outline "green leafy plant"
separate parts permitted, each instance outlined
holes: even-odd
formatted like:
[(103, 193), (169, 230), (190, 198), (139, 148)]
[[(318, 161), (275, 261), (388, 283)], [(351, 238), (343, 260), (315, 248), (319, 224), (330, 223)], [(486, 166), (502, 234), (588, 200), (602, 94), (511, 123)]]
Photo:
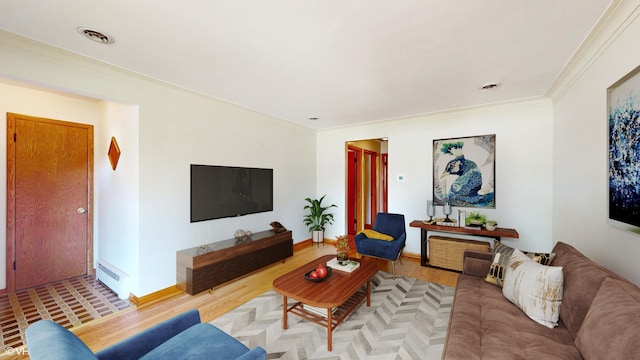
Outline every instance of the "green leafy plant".
[(475, 223), (484, 224), (486, 221), (486, 215), (479, 212), (473, 211), (471, 211), (469, 215), (466, 218), (466, 224), (470, 224)]
[(304, 210), (309, 210), (309, 212), (305, 215), (303, 219), (303, 223), (308, 227), (310, 232), (315, 231), (320, 231), (324, 230), (326, 225), (330, 225), (334, 222), (334, 217), (332, 213), (327, 213), (327, 210), (333, 207), (338, 207), (334, 204), (327, 206), (322, 206), (322, 202), (326, 195), (324, 195), (319, 199), (314, 199), (308, 198), (304, 199), (310, 204), (304, 206)]

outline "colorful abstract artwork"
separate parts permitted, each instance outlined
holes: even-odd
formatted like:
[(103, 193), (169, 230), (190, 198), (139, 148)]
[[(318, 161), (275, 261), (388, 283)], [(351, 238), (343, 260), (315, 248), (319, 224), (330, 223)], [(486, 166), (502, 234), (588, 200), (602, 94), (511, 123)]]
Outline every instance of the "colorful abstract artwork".
[(433, 140), (433, 197), (435, 205), (442, 205), (446, 202), (452, 206), (495, 208), (495, 134), (489, 135)]
[(609, 218), (618, 221), (640, 227), (640, 65), (608, 89), (609, 154)]

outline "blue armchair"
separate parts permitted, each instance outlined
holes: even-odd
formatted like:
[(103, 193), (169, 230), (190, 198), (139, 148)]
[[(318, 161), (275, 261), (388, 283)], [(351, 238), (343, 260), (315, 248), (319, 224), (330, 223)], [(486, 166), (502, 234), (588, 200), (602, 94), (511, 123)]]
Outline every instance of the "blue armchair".
[(94, 354), (83, 342), (70, 331), (60, 325), (48, 320), (41, 320), (29, 326), (26, 331), (26, 338), (27, 348), (31, 359), (35, 360), (44, 359), (116, 359), (120, 360), (135, 359), (234, 359), (251, 360), (266, 359), (266, 351), (259, 346), (251, 350), (240, 342), (211, 324), (201, 322), (199, 312), (194, 309), (167, 320)]
[(383, 213), (378, 213), (371, 231), (360, 232), (355, 236), (354, 240), (357, 252), (361, 255), (385, 259), (392, 261), (392, 274), (395, 279), (395, 261), (400, 259), (400, 256), (405, 246), (406, 238), (405, 218), (403, 214)]

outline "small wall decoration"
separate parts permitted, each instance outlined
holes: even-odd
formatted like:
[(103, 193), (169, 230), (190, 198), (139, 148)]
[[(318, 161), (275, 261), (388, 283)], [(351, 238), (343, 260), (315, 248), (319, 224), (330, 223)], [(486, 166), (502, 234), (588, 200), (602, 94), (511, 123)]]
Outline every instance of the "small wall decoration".
[(115, 137), (112, 137), (108, 151), (108, 157), (110, 161), (113, 170), (116, 170), (117, 165), (121, 152), (116, 140)]
[(433, 197), (435, 205), (444, 205), (446, 200), (450, 206), (495, 208), (495, 134), (487, 135), (433, 140)]
[(608, 101), (609, 141), (609, 218), (636, 226), (640, 226), (640, 91), (640, 65), (607, 89)]

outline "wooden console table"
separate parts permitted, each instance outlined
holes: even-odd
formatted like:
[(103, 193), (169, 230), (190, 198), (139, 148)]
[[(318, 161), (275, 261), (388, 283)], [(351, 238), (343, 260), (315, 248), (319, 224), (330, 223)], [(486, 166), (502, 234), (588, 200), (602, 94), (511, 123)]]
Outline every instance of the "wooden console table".
[(515, 238), (519, 238), (519, 234), (515, 229), (505, 228), (496, 228), (493, 232), (485, 229), (472, 229), (464, 227), (454, 227), (426, 224), (421, 220), (415, 220), (410, 223), (410, 227), (421, 228), (421, 266), (428, 266), (428, 258), (427, 254), (428, 242), (428, 231), (447, 233), (451, 233), (492, 238), (500, 241), (500, 237)]
[(283, 261), (293, 255), (293, 246), (292, 231), (287, 231), (276, 233), (273, 229), (255, 233), (249, 238), (238, 240), (234, 238), (183, 250), (176, 252), (176, 269), (177, 287), (192, 295), (211, 289), (216, 286), (278, 261)]

